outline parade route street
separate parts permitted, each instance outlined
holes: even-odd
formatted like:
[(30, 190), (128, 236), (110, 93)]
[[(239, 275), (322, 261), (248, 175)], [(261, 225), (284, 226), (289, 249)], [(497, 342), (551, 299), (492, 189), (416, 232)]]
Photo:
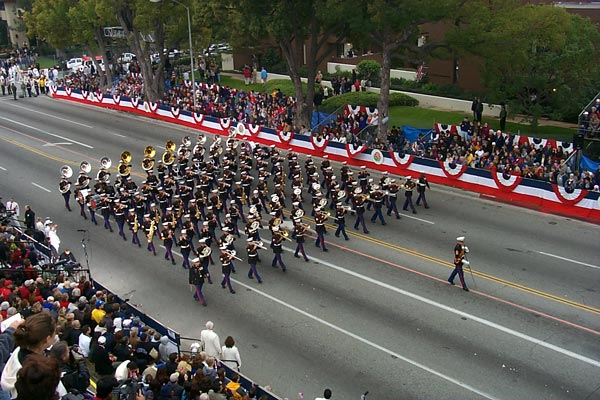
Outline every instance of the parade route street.
[[(113, 178), (120, 154), (127, 149), (133, 155), (133, 179), (139, 183), (146, 176), (140, 165), (145, 145), (156, 146), (158, 159), (168, 139), (178, 143), (188, 134), (195, 145), (197, 132), (132, 115), (41, 97), (16, 101), (0, 98), (0, 194), (5, 202), (13, 196), (22, 207), (29, 203), (39, 218), (49, 216), (57, 224), (62, 248), (70, 247), (80, 263), (86, 264), (80, 241), (86, 239), (92, 277), (183, 336), (198, 338), (207, 320), (212, 320), (222, 341), (231, 334), (242, 356), (242, 372), (262, 385), (270, 385), (275, 394), (291, 399), (320, 397), (325, 387), (331, 388), (336, 399), (357, 399), (367, 390), (371, 400), (422, 399), (600, 399), (600, 231), (597, 225), (481, 199), (472, 193), (434, 185), (428, 196), (431, 208), (418, 207), (416, 216), (402, 211), (402, 219), (386, 217), (387, 226), (367, 222), (370, 234), (352, 229), (354, 218), (347, 216), (349, 241), (334, 237), (333, 219), (328, 220), (327, 253), (314, 246), (314, 238), (308, 238), (305, 245), (310, 262), (293, 257), (293, 242), (285, 242), (283, 258), (289, 270), (271, 269), (272, 250), (261, 250), (259, 268), (264, 284), (247, 278), (248, 264), (235, 260), (237, 272), (232, 280), (236, 295), (220, 288), (220, 265), (209, 266), (216, 284), (203, 286), (208, 307), (193, 301), (187, 273), (181, 266), (181, 257), (176, 253), (177, 266), (166, 261), (159, 240), (155, 240), (158, 256), (130, 243), (104, 229), (98, 213), (98, 227), (81, 218), (74, 200), (70, 201), (74, 212), (66, 211), (58, 187), (60, 165), (69, 164), (77, 174), (81, 160), (89, 161), (95, 178), (102, 156), (111, 157)], [(466, 236), (473, 275), (464, 273), (470, 292), (448, 285), (456, 236)], [(238, 254), (244, 258), (245, 236), (235, 242)], [(269, 241), (267, 229), (260, 234)], [(315, 225), (309, 215), (304, 222)]]

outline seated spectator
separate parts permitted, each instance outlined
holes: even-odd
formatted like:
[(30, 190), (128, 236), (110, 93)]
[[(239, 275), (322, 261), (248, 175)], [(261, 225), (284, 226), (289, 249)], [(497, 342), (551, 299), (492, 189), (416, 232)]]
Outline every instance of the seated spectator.
[(249, 399), (247, 391), (241, 386), (240, 381), (240, 377), (238, 373), (233, 373), (230, 381), (226, 384), (227, 389), (231, 392), (233, 399)]
[(139, 379), (139, 369), (137, 364), (133, 361), (127, 360), (120, 363), (115, 372), (115, 377), (118, 382), (125, 381), (131, 379)]
[(169, 340), (168, 336), (164, 336), (160, 337), (160, 344), (158, 348), (161, 363), (162, 362), (167, 362), (169, 359), (169, 355), (173, 353), (177, 353), (177, 347)]
[(109, 353), (105, 346), (106, 342), (106, 337), (100, 336), (97, 342), (97, 346), (94, 350), (93, 355), (93, 361), (95, 368), (96, 372), (101, 376), (111, 376), (114, 374), (114, 370), (111, 358)]
[(60, 370), (57, 362), (51, 358), (45, 357), (40, 354), (30, 354), (24, 362), (17, 374), (14, 386), (18, 394), (17, 400), (57, 400), (61, 397), (57, 391), (57, 387), (60, 382)]
[(84, 393), (87, 389), (90, 383), (90, 373), (82, 356), (75, 358), (72, 351), (66, 342), (60, 342), (53, 345), (50, 351), (50, 357), (55, 359), (59, 365), (61, 373), (61, 381), (66, 391), (70, 393)]

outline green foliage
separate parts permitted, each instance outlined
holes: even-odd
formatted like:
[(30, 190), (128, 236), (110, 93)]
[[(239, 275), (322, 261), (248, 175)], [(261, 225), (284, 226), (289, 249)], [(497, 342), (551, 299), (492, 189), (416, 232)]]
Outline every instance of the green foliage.
[[(325, 100), (321, 109), (324, 112), (332, 112), (346, 104), (356, 105), (368, 107), (376, 108), (379, 100), (379, 95), (372, 92), (351, 92), (332, 97)], [(390, 96), (390, 106), (409, 106), (413, 107), (418, 106), (419, 101), (407, 95), (399, 93), (392, 93)]]
[[(269, 80), (264, 84), (259, 83), (255, 84), (245, 85), (242, 80), (223, 75), (221, 78), (221, 84), (229, 87), (247, 91), (252, 90), (264, 93), (272, 93), (278, 89), (279, 89), (286, 95), (291, 96), (295, 96), (295, 91), (293, 83), (288, 79), (277, 79)], [(306, 85), (303, 85), (304, 92), (306, 89)]]
[[(550, 116), (570, 119), (574, 117), (595, 93), (600, 82), (600, 69), (595, 45), (600, 37), (597, 28), (589, 20), (569, 13), (561, 7), (524, 5), (510, 1), (492, 0), (471, 8), (465, 18), (469, 22), (461, 24), (448, 34), (449, 42), (459, 51), (480, 56), (483, 61), (483, 80), (490, 100), (496, 103), (506, 102), (514, 113), (528, 114), (534, 127), (541, 116)], [(511, 6), (510, 11), (506, 9), (508, 2)]]
[(380, 81), (381, 65), (377, 62), (373, 60), (364, 60), (359, 63), (356, 67), (357, 76), (360, 80), (364, 79), (371, 82), (371, 86), (377, 86)]

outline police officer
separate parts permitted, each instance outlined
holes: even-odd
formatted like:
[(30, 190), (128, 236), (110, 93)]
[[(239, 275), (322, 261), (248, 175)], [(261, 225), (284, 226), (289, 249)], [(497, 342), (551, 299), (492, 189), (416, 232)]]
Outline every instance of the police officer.
[(457, 242), (454, 249), (454, 263), (455, 267), (448, 279), (448, 282), (452, 285), (454, 285), (454, 280), (457, 274), (458, 274), (463, 290), (468, 292), (469, 290), (466, 285), (464, 278), (463, 265), (469, 263), (465, 259), (465, 255), (468, 250), (468, 248), (464, 245), (465, 241), (465, 237), (461, 236), (456, 238)]
[(200, 301), (203, 306), (207, 306), (202, 290), (205, 279), (206, 271), (202, 266), (200, 262), (200, 258), (197, 257), (192, 260), (192, 265), (189, 271), (189, 284), (194, 286), (194, 300)]

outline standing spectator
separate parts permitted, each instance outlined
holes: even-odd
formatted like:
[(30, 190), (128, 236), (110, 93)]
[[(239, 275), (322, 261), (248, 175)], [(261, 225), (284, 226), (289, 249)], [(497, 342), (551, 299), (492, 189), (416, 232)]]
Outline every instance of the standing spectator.
[(6, 210), (10, 213), (11, 213), (10, 217), (12, 226), (19, 228), (20, 226), (18, 219), (20, 215), (20, 208), (18, 203), (17, 203), (12, 196), (6, 204)]
[(25, 211), (24, 215), (26, 228), (32, 231), (35, 227), (35, 212), (31, 209), (29, 205), (25, 205)]
[(221, 357), (223, 363), (232, 369), (240, 371), (241, 365), (241, 360), (238, 348), (235, 346), (235, 342), (232, 336), (228, 336), (225, 340), (224, 345), (221, 351), (222, 355)]
[(479, 103), (479, 98), (475, 97), (472, 102), (471, 109), (473, 117), (473, 120), (477, 121), (477, 111)]
[(502, 104), (501, 106), (501, 110), (499, 115), (500, 121), (500, 130), (505, 133), (506, 129), (507, 110), (505, 104)]
[(476, 121), (480, 123), (482, 120), (482, 115), (484, 107), (483, 103), (482, 101), (478, 101), (476, 112)]
[(268, 75), (266, 68), (263, 66), (260, 73), (261, 81), (262, 84), (266, 83)]
[(17, 398), (17, 390), (14, 386), (17, 381), (17, 375), (22, 366), (29, 356), (33, 354), (37, 354), (42, 355), (45, 349), (49, 347), (54, 341), (55, 337), (56, 324), (49, 313), (45, 312), (41, 312), (31, 316), (16, 328), (14, 334), (15, 345), (17, 346), (6, 363), (0, 381), (2, 390), (11, 393), (11, 398)]
[(252, 73), (251, 68), (247, 65), (245, 65), (243, 71), (245, 85), (249, 85), (250, 84), (251, 76)]
[(219, 336), (213, 331), (214, 325), (212, 321), (208, 321), (206, 324), (206, 329), (201, 331), (200, 338), (203, 348), (203, 349), (207, 355), (212, 357), (219, 358), (221, 352), (221, 348)]
[(88, 325), (84, 325), (81, 330), (81, 333), (78, 338), (78, 342), (79, 348), (83, 355), (86, 359), (89, 355), (91, 340), (91, 327)]

